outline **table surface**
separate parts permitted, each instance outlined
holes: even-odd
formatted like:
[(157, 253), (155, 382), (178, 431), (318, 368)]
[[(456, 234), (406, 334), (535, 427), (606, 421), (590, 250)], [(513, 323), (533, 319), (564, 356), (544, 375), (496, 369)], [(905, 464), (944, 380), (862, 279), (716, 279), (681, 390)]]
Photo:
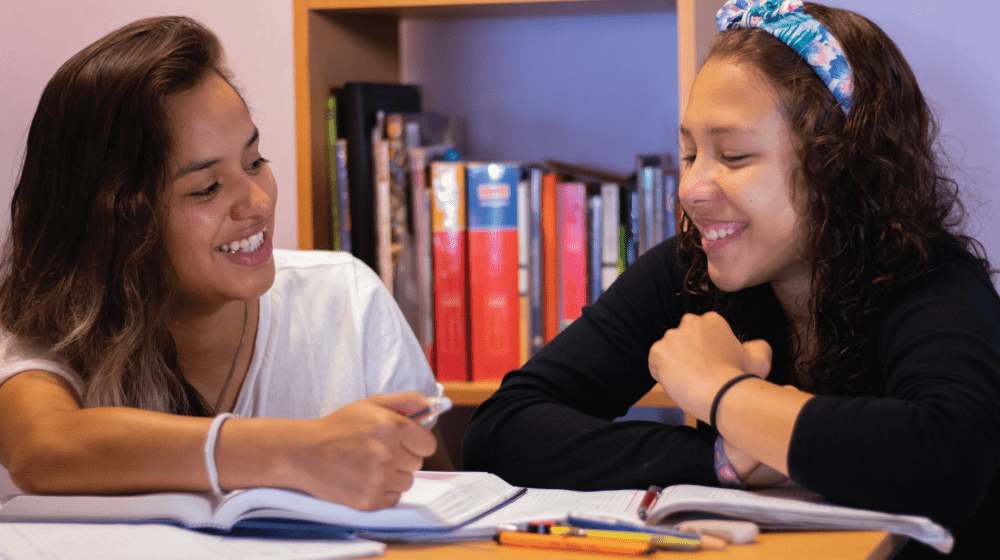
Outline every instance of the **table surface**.
[[(887, 559), (901, 539), (884, 532), (846, 532), (806, 532), (762, 533), (755, 544), (743, 545), (731, 545), (724, 551), (677, 552), (671, 551), (659, 551), (651, 555), (639, 556), (635, 558), (687, 558), (693, 560), (728, 560), (745, 559), (766, 560), (796, 559), (831, 559), (846, 560), (850, 559), (881, 560)], [(392, 560), (463, 560), (489, 559), (518, 560), (550, 559), (555, 560), (614, 558), (624, 558), (624, 556), (502, 546), (492, 541), (476, 541), (444, 545), (406, 545), (394, 544), (387, 547), (385, 558)]]

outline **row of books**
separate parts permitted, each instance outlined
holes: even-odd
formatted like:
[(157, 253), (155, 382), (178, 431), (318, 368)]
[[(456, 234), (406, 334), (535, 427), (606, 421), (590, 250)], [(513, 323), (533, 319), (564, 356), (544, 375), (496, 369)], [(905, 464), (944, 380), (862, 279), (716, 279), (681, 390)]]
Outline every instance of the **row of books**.
[[(459, 162), (433, 161), (429, 166), (432, 247), (421, 256), (430, 256), (431, 285), (419, 288), (433, 300), (431, 331), (422, 332), (439, 381), (496, 380), (517, 367), (581, 315), (583, 307), (595, 301), (641, 251), (639, 246), (643, 237), (650, 246), (672, 235), (675, 192), (673, 175), (667, 174), (657, 185), (660, 195), (649, 194), (649, 201), (665, 201), (658, 209), (644, 205), (644, 192), (626, 182), (588, 180), (555, 171), (556, 165), (522, 165), (504, 162)], [(651, 217), (648, 221), (639, 219), (644, 213)], [(424, 172), (414, 168), (414, 176)]]
[[(331, 248), (351, 251), (374, 268), (394, 295), (440, 381), (497, 380), (521, 364), (581, 314), (582, 307), (594, 301), (639, 254), (675, 233), (676, 169), (668, 155), (639, 155), (633, 179), (550, 161), (543, 164), (461, 161), (458, 155), (454, 121), (441, 115), (416, 111), (374, 110), (374, 123), (359, 148), (356, 136), (338, 137), (331, 123), (328, 161), (331, 196)], [(354, 175), (350, 155), (369, 152), (372, 167)], [(331, 97), (330, 121), (344, 118)], [(360, 211), (366, 213), (359, 221), (357, 199), (370, 200)], [(356, 241), (369, 239), (370, 254)]]

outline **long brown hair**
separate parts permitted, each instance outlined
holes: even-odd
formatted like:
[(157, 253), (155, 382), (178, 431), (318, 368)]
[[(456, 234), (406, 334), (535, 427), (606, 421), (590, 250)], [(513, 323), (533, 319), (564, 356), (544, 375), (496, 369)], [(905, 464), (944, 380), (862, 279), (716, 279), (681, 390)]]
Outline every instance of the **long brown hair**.
[[(811, 314), (813, 318), (814, 351), (800, 352), (796, 378), (801, 386), (816, 393), (849, 394), (880, 392), (879, 380), (865, 374), (875, 357), (874, 331), (892, 288), (927, 271), (934, 242), (952, 240), (977, 253), (986, 268), (990, 268), (978, 243), (958, 232), (965, 215), (957, 193), (957, 184), (946, 175), (944, 162), (934, 147), (938, 127), (910, 68), (894, 42), (872, 22), (852, 12), (806, 2), (805, 11), (818, 20), (839, 40), (853, 69), (853, 106), (846, 116), (820, 78), (797, 53), (770, 34), (758, 29), (728, 30), (717, 37), (707, 57), (752, 67), (772, 85), (782, 99), (785, 117), (792, 130), (800, 165), (792, 179), (804, 189), (808, 208), (804, 219), (811, 236), (807, 244), (812, 271)], [(686, 279), (689, 291), (708, 295), (714, 307), (727, 317), (740, 314), (740, 295), (723, 293), (710, 282), (705, 254), (700, 248), (700, 235), (685, 215), (680, 247), (694, 258)]]
[(159, 17), (136, 21), (100, 39), (71, 58), (55, 74), (43, 92), (29, 130), (24, 161), (11, 205), (11, 226), (0, 293), (0, 322), (9, 334), (24, 337), (51, 348), (51, 356), (79, 372), (85, 383), (83, 406), (127, 406), (174, 413), (205, 415), (211, 409), (178, 371), (175, 344), (167, 328), (175, 295), (175, 276), (165, 252), (163, 235), (168, 187), (168, 161), (172, 145), (164, 106), (168, 97), (194, 87), (212, 71), (226, 77), (220, 41), (209, 29), (187, 17)]

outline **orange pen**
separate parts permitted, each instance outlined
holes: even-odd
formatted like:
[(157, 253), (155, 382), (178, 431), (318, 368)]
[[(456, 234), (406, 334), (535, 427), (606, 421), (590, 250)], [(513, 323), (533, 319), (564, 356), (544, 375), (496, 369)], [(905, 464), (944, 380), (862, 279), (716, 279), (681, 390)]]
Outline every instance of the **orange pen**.
[(497, 534), (496, 538), (499, 543), (505, 545), (599, 553), (612, 554), (631, 554), (635, 555), (648, 553), (654, 550), (649, 542), (635, 541), (622, 541), (574, 536), (511, 532), (504, 531)]

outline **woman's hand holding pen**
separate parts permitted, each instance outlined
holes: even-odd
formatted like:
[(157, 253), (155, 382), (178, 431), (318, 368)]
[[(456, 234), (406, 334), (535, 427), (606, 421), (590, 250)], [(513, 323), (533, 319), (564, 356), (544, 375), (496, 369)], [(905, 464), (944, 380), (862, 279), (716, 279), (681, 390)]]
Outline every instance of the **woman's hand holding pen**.
[(402, 493), (412, 485), (415, 471), (421, 469), (423, 458), (434, 454), (437, 441), (429, 429), (406, 417), (405, 413), (427, 405), (427, 398), (416, 392), (388, 395), (375, 395), (343, 407), (328, 416), (309, 421), (308, 428), (299, 436), (287, 434), (293, 440), (288, 466), (295, 481), (294, 486), (315, 496), (361, 510), (374, 510), (396, 505)]
[(745, 373), (750, 373), (766, 379), (771, 369), (771, 348), (764, 340), (757, 340), (740, 343), (724, 318), (713, 311), (701, 315), (685, 314), (677, 328), (668, 330), (663, 337), (652, 346), (649, 355), (649, 366), (651, 374), (663, 387), (674, 402), (687, 413), (705, 422), (709, 422), (712, 401), (719, 390), (726, 382)]

